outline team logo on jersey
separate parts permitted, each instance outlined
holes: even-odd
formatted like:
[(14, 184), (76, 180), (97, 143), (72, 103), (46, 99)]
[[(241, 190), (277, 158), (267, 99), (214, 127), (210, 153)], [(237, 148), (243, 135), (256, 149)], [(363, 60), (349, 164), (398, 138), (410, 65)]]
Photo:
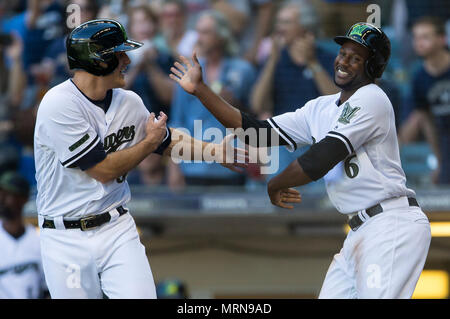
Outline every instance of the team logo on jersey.
[(360, 107), (356, 107), (352, 108), (348, 102), (344, 105), (344, 108), (338, 120), (338, 122), (345, 124), (349, 124), (351, 119), (354, 117), (358, 110), (360, 110)]
[(15, 265), (5, 269), (0, 269), (0, 276), (4, 275), (8, 273), (20, 274), (30, 269), (35, 271), (38, 272), (39, 270), (39, 268), (38, 263), (34, 262), (30, 262), (26, 263)]
[(107, 154), (108, 153), (115, 152), (121, 145), (127, 142), (129, 142), (133, 140), (135, 136), (135, 126), (133, 125), (131, 126), (126, 126), (118, 130), (117, 133), (113, 133), (105, 137), (104, 142), (104, 148)]

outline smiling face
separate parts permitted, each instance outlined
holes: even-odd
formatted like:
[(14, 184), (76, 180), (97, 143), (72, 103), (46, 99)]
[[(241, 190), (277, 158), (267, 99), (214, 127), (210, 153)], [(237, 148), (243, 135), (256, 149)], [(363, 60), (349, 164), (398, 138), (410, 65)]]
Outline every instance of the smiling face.
[(365, 65), (366, 61), (369, 57), (369, 51), (363, 46), (352, 41), (346, 41), (341, 47), (339, 52), (335, 60), (334, 65), (335, 70), (334, 81), (337, 86), (345, 91), (353, 90), (372, 82), (365, 72)]
[(111, 88), (120, 88), (124, 87), (126, 83), (125, 80), (125, 72), (127, 68), (127, 67), (130, 63), (130, 60), (126, 53), (127, 52), (116, 52), (115, 54), (117, 58), (119, 61), (119, 63), (115, 70), (110, 74), (104, 77), (106, 81), (109, 81)]

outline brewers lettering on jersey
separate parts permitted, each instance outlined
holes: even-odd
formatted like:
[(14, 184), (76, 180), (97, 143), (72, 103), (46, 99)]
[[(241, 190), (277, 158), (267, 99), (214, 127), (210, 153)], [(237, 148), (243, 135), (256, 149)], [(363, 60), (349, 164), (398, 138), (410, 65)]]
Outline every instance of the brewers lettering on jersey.
[[(125, 86), (124, 72), (130, 61), (125, 51), (139, 48), (142, 44), (128, 39), (122, 25), (114, 20), (92, 20), (73, 29), (66, 42), (69, 65), (75, 72), (73, 77), (48, 91), (42, 100), (38, 110), (34, 138), (37, 190), (37, 205), (41, 235), (42, 260), (47, 284), (52, 298), (156, 298), (155, 286), (150, 266), (137, 232), (135, 223), (126, 206), (130, 198), (130, 191), (125, 175), (150, 154), (169, 155), (176, 144), (196, 150), (214, 150), (218, 160), (223, 160), (232, 136), (225, 138), (221, 144), (211, 144), (197, 140), (188, 135), (166, 126), (167, 116), (163, 113), (156, 117), (148, 112), (140, 97), (136, 93), (120, 88)], [(223, 163), (224, 167), (234, 170), (246, 163)], [(178, 154), (182, 159), (191, 160), (197, 151), (187, 154)], [(246, 151), (232, 148), (235, 156), (246, 156)]]
[(330, 200), (339, 212), (348, 216), (348, 222), (351, 229), (340, 252), (335, 255), (326, 276), (318, 298), (411, 298), (426, 259), (431, 238), (429, 222), (416, 200), (414, 191), (406, 187), (406, 178), (401, 166), (393, 109), (390, 100), (374, 80), (382, 75), (390, 57), (390, 41), (381, 29), (366, 23), (357, 23), (351, 27), (345, 36), (339, 36), (334, 39), (341, 47), (335, 61), (334, 81), (340, 92), (334, 95), (322, 96), (308, 102), (295, 111), (279, 115), (265, 121), (257, 120), (220, 99), (202, 80), (202, 71), (194, 52), (192, 64), (186, 57), (179, 57), (185, 66), (176, 62), (170, 77), (182, 86), (184, 90), (198, 97), (209, 111), (226, 127), (233, 128), (274, 130), (278, 135), (278, 141), (270, 139), (271, 134), (259, 135), (255, 141), (245, 140), (256, 147), (284, 145), (291, 151), (302, 145), (312, 145), (307, 152), (293, 162), (281, 173), (268, 182), (268, 193), (272, 204), (284, 208), (293, 208), (293, 204), (302, 201), (299, 192), (291, 187), (303, 185), (323, 177)]

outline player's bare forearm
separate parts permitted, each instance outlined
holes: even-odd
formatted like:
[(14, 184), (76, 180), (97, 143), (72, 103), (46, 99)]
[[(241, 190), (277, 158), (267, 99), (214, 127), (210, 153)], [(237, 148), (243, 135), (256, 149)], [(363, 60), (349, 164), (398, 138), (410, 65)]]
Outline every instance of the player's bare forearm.
[(126, 174), (140, 163), (147, 156), (157, 149), (158, 145), (157, 143), (152, 143), (146, 139), (131, 147), (108, 154), (104, 160), (86, 171), (88, 175), (102, 183), (108, 183)]
[(241, 114), (238, 109), (231, 105), (218, 95), (211, 90), (205, 83), (201, 83), (197, 88), (194, 94), (202, 103), (213, 115), (220, 122), (227, 128), (238, 128), (242, 127), (242, 123)]
[(285, 170), (270, 180), (268, 184), (268, 187), (274, 190), (278, 190), (291, 187), (295, 187), (304, 185), (310, 183), (312, 179), (306, 175), (298, 161), (294, 160)]
[[(174, 128), (170, 128), (172, 138), (171, 142), (164, 152), (163, 155), (189, 161), (198, 160), (204, 161), (203, 155), (206, 148), (214, 148), (214, 146), (219, 144), (215, 144), (206, 142), (196, 139), (190, 135), (183, 132)], [(197, 159), (195, 155), (200, 156)]]
[(298, 162), (294, 161), (281, 173), (270, 180), (268, 184), (268, 194), (273, 205), (283, 208), (292, 209), (293, 207), (292, 203), (301, 203), (301, 196), (299, 192), (291, 187), (300, 186), (306, 184), (312, 181), (304, 172), (302, 168)]
[(219, 144), (202, 141), (194, 138), (188, 134), (176, 129), (171, 129), (172, 141), (162, 155), (171, 156), (169, 157), (190, 161), (203, 161), (220, 163), (224, 167), (238, 173), (244, 173), (243, 169), (248, 167), (249, 158), (247, 150), (232, 147), (232, 141), (235, 137), (233, 134), (227, 135)]
[(172, 74), (168, 76), (175, 81), (188, 93), (196, 96), (211, 113), (227, 128), (238, 128), (242, 127), (241, 113), (238, 109), (232, 106), (219, 96), (212, 91), (203, 81), (202, 69), (198, 60), (195, 51), (192, 57), (193, 63), (183, 56), (179, 56), (182, 63), (176, 62), (171, 69)]

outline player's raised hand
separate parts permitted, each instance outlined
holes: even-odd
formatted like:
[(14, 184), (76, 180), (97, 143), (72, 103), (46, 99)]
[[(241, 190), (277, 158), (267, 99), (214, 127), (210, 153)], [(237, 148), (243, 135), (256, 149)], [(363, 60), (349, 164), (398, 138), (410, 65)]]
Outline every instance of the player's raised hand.
[(160, 115), (156, 118), (155, 114), (152, 112), (149, 117), (146, 127), (146, 140), (150, 143), (159, 146), (162, 142), (167, 133), (166, 128), (166, 123), (168, 118), (167, 115), (160, 111)]
[(249, 153), (246, 149), (236, 148), (233, 146), (233, 142), (236, 138), (236, 135), (232, 134), (228, 134), (218, 146), (218, 151), (222, 153), (223, 160), (220, 164), (225, 167), (235, 172), (240, 173), (245, 173), (244, 169), (248, 167), (249, 159)]
[(292, 188), (288, 188), (279, 190), (275, 190), (268, 187), (268, 193), (272, 204), (279, 207), (283, 208), (292, 209), (294, 208), (293, 205), (288, 205), (291, 203), (300, 203), (301, 201), (301, 197), (300, 193), (296, 190)]
[(191, 94), (195, 94), (196, 89), (199, 85), (203, 83), (202, 74), (202, 69), (198, 60), (196, 53), (194, 52), (192, 57), (193, 63), (192, 63), (185, 57), (180, 55), (180, 59), (183, 64), (176, 62), (174, 63), (174, 67), (171, 67), (171, 72), (172, 72), (169, 76), (172, 80), (176, 81), (185, 91)]

